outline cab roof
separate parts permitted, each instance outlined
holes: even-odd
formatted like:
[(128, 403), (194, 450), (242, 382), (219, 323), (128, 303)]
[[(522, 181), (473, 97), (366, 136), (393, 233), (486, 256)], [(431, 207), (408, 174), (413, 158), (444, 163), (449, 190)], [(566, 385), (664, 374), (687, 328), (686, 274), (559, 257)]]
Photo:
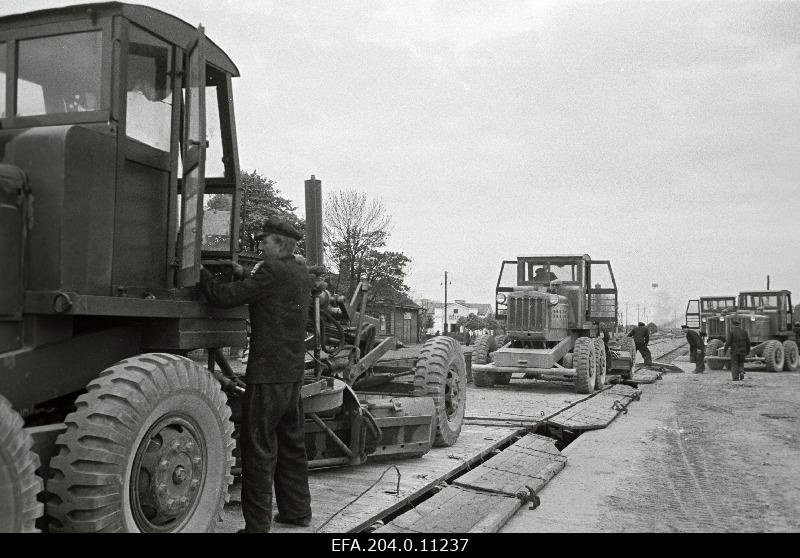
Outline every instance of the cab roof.
[(587, 254), (576, 255), (564, 254), (553, 254), (549, 255), (545, 254), (536, 255), (520, 256), (516, 259), (521, 260), (539, 259), (556, 260), (578, 260), (591, 261), (591, 257)]
[[(195, 36), (197, 28), (183, 20), (160, 10), (146, 6), (119, 2), (106, 2), (102, 3), (87, 3), (27, 12), (0, 17), (0, 32), (7, 29), (17, 29), (37, 25), (64, 22), (84, 17), (94, 17), (121, 16), (152, 32), (168, 42), (183, 47), (188, 46)], [(240, 75), (236, 66), (224, 51), (210, 39), (206, 37), (206, 61), (235, 77)]]

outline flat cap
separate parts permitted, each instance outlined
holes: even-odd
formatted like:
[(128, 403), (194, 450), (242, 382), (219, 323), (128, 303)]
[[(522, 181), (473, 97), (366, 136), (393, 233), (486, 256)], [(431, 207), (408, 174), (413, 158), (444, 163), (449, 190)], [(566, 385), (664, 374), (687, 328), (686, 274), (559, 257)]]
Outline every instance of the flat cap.
[(260, 240), (269, 234), (276, 234), (292, 238), (296, 240), (302, 239), (302, 233), (297, 230), (292, 224), (285, 220), (276, 218), (268, 218), (262, 225), (261, 230), (262, 231), (255, 236), (256, 240)]
[(738, 319), (734, 319), (733, 321), (732, 319), (732, 323), (736, 325), (741, 325), (742, 321)]
[(688, 329), (688, 325), (684, 324), (680, 326), (682, 327), (680, 328), (684, 329)]

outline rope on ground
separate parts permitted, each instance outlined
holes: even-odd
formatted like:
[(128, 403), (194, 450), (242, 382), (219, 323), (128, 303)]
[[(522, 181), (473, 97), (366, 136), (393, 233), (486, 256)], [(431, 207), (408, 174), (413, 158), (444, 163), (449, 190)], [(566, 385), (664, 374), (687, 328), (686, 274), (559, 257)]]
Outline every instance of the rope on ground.
[(373, 483), (358, 495), (338, 510), (313, 531), (318, 532), (335, 517), (373, 488), (382, 480), (385, 474), (393, 468), (397, 471), (397, 475), (396, 496), (399, 497), (400, 493), (400, 484), (401, 474), (398, 467), (396, 465), (392, 465), (387, 467), (374, 483)]

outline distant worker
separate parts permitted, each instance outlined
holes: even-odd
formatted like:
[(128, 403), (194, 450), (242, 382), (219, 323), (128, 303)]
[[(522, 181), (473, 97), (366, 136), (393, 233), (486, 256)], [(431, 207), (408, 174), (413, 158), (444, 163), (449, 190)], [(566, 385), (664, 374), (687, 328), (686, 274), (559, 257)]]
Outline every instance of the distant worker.
[(728, 333), (722, 353), (723, 355), (730, 347), (730, 367), (733, 381), (738, 381), (743, 380), (745, 375), (744, 368), (744, 360), (750, 349), (750, 340), (747, 331), (741, 328), (741, 320), (733, 320), (733, 329)]
[[(201, 269), (200, 286), (203, 293), (211, 303), (224, 307), (233, 307), (248, 303), (252, 331), (250, 351), (245, 377), (246, 389), (243, 396), (240, 441), (242, 464), (242, 508), (245, 524), (244, 532), (269, 532), (273, 521), (304, 526), (310, 525), (312, 515), (305, 442), (303, 405), (300, 395), (304, 375), (305, 331), (312, 289), (324, 289), (324, 282), (312, 275), (320, 273), (320, 268), (308, 268), (293, 256), (297, 240), (303, 237), (290, 223), (277, 219), (268, 219), (257, 236), (264, 258), (254, 275), (232, 283), (219, 283), (205, 268)], [(273, 482), (278, 513), (272, 518)], [(234, 268), (238, 275), (243, 275), (243, 269), (235, 263)]]
[(552, 271), (546, 271), (544, 267), (540, 267), (535, 271), (534, 282), (549, 282), (558, 278)]
[(648, 365), (652, 364), (652, 357), (647, 345), (649, 344), (650, 334), (649, 330), (643, 322), (638, 322), (638, 324), (628, 335), (628, 337), (633, 337), (636, 349), (642, 356), (644, 360), (644, 364)]
[(705, 369), (704, 360), (705, 357), (703, 341), (700, 334), (688, 327), (685, 323), (681, 328), (685, 334), (689, 345), (690, 353), (690, 362), (695, 363), (695, 368), (694, 373), (703, 373)]

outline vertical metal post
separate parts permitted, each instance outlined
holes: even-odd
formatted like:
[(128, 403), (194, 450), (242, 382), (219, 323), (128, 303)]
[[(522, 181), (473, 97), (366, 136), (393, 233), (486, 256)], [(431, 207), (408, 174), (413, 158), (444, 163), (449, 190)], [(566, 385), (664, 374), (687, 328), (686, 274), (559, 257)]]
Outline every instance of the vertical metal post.
[[(323, 248), (323, 235), (321, 181), (312, 174), (310, 179), (305, 181), (306, 231), (306, 261), (308, 266), (319, 266), (324, 265)], [(313, 297), (314, 319), (314, 363), (315, 377), (320, 378), (322, 369), (320, 361), (321, 357), (321, 323), (319, 294), (315, 293)]]
[(445, 270), (444, 291), (444, 308), (443, 327), (444, 333), (448, 333), (447, 309), (447, 286), (448, 280), (447, 275), (449, 274)]
[(322, 206), (321, 182), (312, 175), (310, 179), (305, 181), (306, 230), (306, 258), (308, 266), (317, 266), (324, 265), (323, 238)]

